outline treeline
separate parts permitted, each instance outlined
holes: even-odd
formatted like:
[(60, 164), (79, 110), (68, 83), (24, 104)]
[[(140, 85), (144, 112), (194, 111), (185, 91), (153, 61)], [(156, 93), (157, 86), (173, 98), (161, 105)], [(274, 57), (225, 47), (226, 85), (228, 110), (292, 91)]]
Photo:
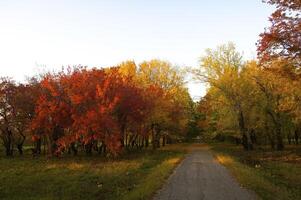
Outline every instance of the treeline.
[(267, 2), (276, 6), (276, 10), (270, 17), (271, 26), (261, 35), (257, 45), (258, 49), (258, 60), (243, 62), (241, 54), (237, 52), (233, 44), (224, 45), (220, 46), (216, 49), (209, 49), (206, 54), (201, 60), (201, 68), (194, 70), (195, 77), (200, 80), (204, 81), (210, 85), (207, 95), (199, 102), (199, 111), (204, 115), (199, 124), (203, 129), (207, 131), (205, 135), (210, 138), (219, 138), (221, 139), (230, 138), (243, 145), (244, 149), (251, 150), (256, 146), (266, 144), (270, 144), (272, 149), (283, 150), (285, 143), (298, 145), (301, 134), (301, 41), (301, 2), (298, 0), (268, 0)]
[(126, 149), (137, 149), (146, 148), (151, 144), (153, 149), (169, 143), (187, 132), (187, 126), (189, 119), (192, 101), (185, 86), (183, 73), (166, 61), (153, 60), (137, 65), (132, 61), (125, 62), (115, 67), (100, 69), (88, 69), (84, 67), (74, 67), (54, 73), (48, 73), (31, 79), (25, 84), (16, 84), (12, 79), (2, 78), (0, 82), (0, 136), (7, 156), (12, 156), (16, 148), (22, 155), (24, 143), (32, 146), (31, 150), (35, 154), (59, 155), (65, 152), (75, 154), (79, 151), (83, 151), (88, 154), (96, 153), (116, 155)]

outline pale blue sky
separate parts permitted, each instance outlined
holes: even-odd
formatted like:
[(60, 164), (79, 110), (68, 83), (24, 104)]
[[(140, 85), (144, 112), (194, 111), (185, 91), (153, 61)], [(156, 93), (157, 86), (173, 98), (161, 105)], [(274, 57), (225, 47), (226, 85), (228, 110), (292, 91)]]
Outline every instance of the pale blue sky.
[[(259, 0), (159, 0), (69, 0), (25, 0), (0, 0), (0, 76), (10, 76), (18, 80), (24, 80), (25, 75), (32, 75), (39, 72), (42, 65), (49, 69), (57, 69), (64, 65), (110, 66), (129, 59), (139, 62), (154, 58), (164, 59), (178, 65), (189, 66), (197, 66), (199, 57), (203, 54), (206, 48), (213, 48), (218, 45), (232, 41), (236, 43), (239, 50), (244, 52), (246, 59), (254, 58), (256, 54), (255, 44), (259, 35), (268, 24), (268, 17), (273, 10), (271, 6), (264, 4)], [(193, 96), (199, 96), (204, 94), (204, 87), (200, 85), (189, 84), (190, 91)]]

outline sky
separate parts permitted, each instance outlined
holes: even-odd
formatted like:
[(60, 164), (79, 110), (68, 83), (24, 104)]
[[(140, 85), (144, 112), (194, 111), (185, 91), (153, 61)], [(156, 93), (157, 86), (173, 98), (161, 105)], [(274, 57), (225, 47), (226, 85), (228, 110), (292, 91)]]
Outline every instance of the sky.
[[(231, 41), (235, 43), (238, 50), (244, 54), (245, 59), (254, 59), (256, 55), (256, 42), (259, 38), (259, 34), (269, 25), (268, 18), (274, 8), (257, 0), (130, 0), (25, 0), (0, 0), (0, 76), (8, 76), (23, 82), (27, 76), (31, 76), (48, 70), (59, 69), (63, 66), (82, 65), (92, 67), (114, 66), (125, 60), (133, 60), (138, 63), (142, 61), (156, 58), (166, 60), (177, 66), (186, 67), (186, 66), (195, 67), (199, 66), (199, 58), (203, 55), (206, 48), (214, 48), (218, 45)], [(205, 85), (189, 81), (188, 87), (193, 99), (205, 95)]]

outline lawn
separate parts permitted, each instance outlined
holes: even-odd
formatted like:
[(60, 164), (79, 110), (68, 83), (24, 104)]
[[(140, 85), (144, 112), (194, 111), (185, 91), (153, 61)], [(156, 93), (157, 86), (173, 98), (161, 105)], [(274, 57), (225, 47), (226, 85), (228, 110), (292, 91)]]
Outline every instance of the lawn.
[(175, 167), (185, 155), (187, 145), (176, 145), (167, 147), (156, 151), (146, 150), (139, 152), (132, 152), (115, 159), (109, 158), (104, 158), (97, 155), (90, 156), (80, 155), (76, 157), (68, 156), (60, 158), (33, 157), (29, 154), (22, 157), (16, 156), (12, 158), (0, 157), (0, 199), (73, 199), (150, 199), (153, 195), (155, 191), (159, 189)]
[(261, 199), (281, 199), (286, 200), (293, 199), (291, 200), (301, 199), (301, 147), (297, 146), (288, 146), (285, 151), (272, 151), (267, 148), (264, 148), (249, 152), (243, 151), (241, 147), (229, 144), (211, 144), (211, 148), (219, 162), (226, 166), (243, 186), (256, 192)]

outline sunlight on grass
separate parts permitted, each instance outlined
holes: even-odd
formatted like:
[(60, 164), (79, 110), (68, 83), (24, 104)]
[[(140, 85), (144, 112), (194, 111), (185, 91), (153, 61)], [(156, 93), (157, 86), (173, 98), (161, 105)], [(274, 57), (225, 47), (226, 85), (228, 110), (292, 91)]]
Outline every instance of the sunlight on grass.
[(122, 199), (125, 200), (146, 199), (148, 199), (153, 195), (154, 191), (157, 191), (168, 177), (172, 171), (182, 159), (182, 155), (178, 155), (177, 157), (166, 160), (159, 165), (154, 168), (151, 173), (150, 173), (145, 177), (141, 181), (137, 186), (136, 184), (136, 189), (131, 192), (123, 197)]
[(231, 164), (233, 164), (233, 159), (229, 156), (218, 154), (220, 155), (216, 155), (216, 160), (217, 158), (218, 162), (224, 165)]
[(75, 199), (104, 199), (108, 200), (121, 199), (146, 199), (151, 198), (155, 191), (160, 188), (173, 170), (181, 160), (185, 154), (182, 148), (178, 148), (174, 150), (162, 150), (152, 151), (134, 152), (122, 158), (112, 159), (108, 159), (96, 156), (90, 157), (81, 157), (51, 158), (38, 157), (34, 158), (30, 157), (23, 157), (11, 159), (0, 159), (0, 171), (6, 173), (0, 173), (0, 199)]
[(58, 167), (56, 164), (48, 164), (47, 166), (46, 164), (46, 169), (54, 169)]
[(67, 168), (71, 170), (78, 170), (83, 168), (85, 166), (82, 164), (76, 163), (72, 163), (68, 165)]
[(142, 159), (137, 161), (114, 161), (107, 163), (100, 163), (96, 165), (93, 165), (92, 168), (95, 172), (103, 174), (120, 174), (127, 173), (128, 170), (135, 170), (139, 168), (143, 163)]
[(167, 162), (169, 164), (176, 164), (180, 162), (180, 159), (178, 158), (172, 158), (174, 159), (170, 159), (166, 161), (164, 162)]
[[(248, 161), (243, 163), (241, 161), (244, 159), (250, 159), (249, 152), (243, 152), (236, 146), (232, 146), (220, 144), (212, 145), (213, 151), (218, 162), (222, 164), (229, 169), (231, 173), (241, 184), (243, 186), (256, 192), (261, 199), (267, 200), (271, 199), (284, 200), (292, 200), (299, 199), (300, 195), (300, 187), (301, 167), (295, 164), (279, 162), (280, 159), (282, 161), (287, 160), (283, 152), (275, 152), (275, 154), (268, 154), (269, 159), (263, 158), (264, 163), (256, 164), (257, 162)], [(252, 157), (250, 158), (256, 159), (256, 152), (252, 152)], [(263, 157), (262, 153), (259, 154)]]

